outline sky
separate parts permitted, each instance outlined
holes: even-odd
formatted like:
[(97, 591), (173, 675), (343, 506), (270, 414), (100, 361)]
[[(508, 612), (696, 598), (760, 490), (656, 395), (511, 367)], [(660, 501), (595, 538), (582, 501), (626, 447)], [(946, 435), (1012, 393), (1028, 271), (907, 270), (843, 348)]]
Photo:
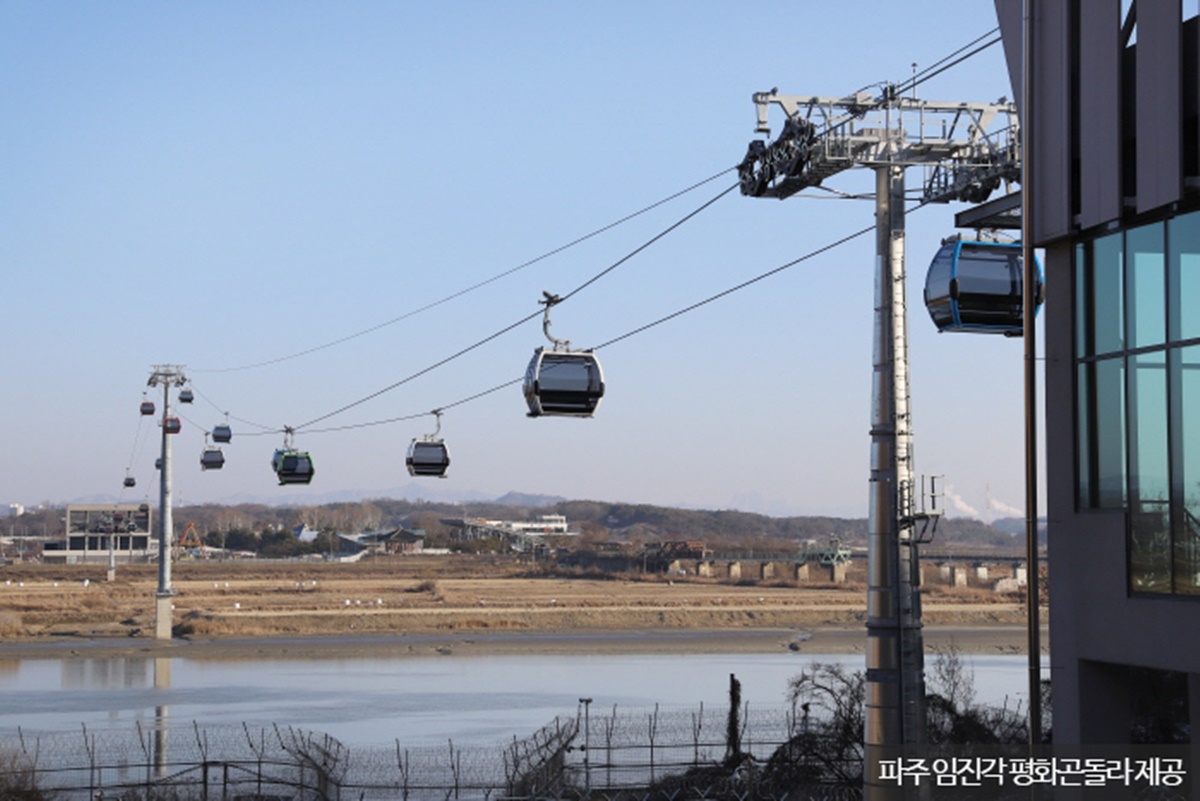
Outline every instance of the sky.
[[(448, 409), (440, 428), (453, 460), (446, 480), (409, 478), (403, 456), (411, 439), (434, 431), (433, 415), (384, 425), (367, 424), (425, 413), (520, 377), (543, 336), (538, 318), (389, 391), (385, 389), (536, 312), (543, 290), (566, 295), (734, 184), (733, 172), (545, 260), (521, 265), (736, 165), (755, 136), (755, 91), (836, 96), (905, 79), (997, 26), (990, 0), (791, 2), (653, 2), (521, 2), (4, 3), (0, 14), (0, 262), (3, 266), (0, 501), (27, 505), (88, 499), (157, 500), (157, 425), (138, 413), (154, 365), (181, 365), (197, 394), (173, 443), (175, 502), (322, 501), (346, 493), (442, 498), (494, 497), (513, 491), (618, 502), (864, 517), (867, 503), (874, 244), (869, 235), (599, 352), (608, 391), (594, 419), (529, 419), (518, 385)], [(920, 302), (926, 266), (963, 204), (925, 208), (907, 219), (910, 356), (917, 473), (945, 476), (953, 512), (990, 519), (1023, 509), (1022, 344), (1002, 337), (937, 334)], [(581, 348), (603, 343), (873, 224), (870, 200), (751, 199), (732, 191), (553, 310), (551, 332)], [(923, 98), (988, 102), (1012, 95), (999, 44), (921, 85)], [(269, 463), (284, 426), (299, 427), (294, 443), (314, 456), (317, 476), (308, 488), (278, 487)], [(235, 431), (222, 471), (200, 471), (203, 432), (227, 418)], [(871, 189), (871, 173), (855, 170), (827, 182), (847, 193)], [(415, 315), (409, 313), (494, 277), (487, 285)], [(127, 469), (139, 485), (123, 491)]]

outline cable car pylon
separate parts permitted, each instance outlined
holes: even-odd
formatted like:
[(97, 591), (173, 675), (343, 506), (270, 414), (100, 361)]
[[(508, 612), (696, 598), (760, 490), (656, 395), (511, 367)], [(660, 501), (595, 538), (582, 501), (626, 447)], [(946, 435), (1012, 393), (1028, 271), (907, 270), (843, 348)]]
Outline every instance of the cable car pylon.
[(148, 381), (150, 387), (162, 386), (163, 392), (163, 404), (161, 422), (161, 454), (159, 458), (160, 498), (158, 568), (158, 584), (155, 596), (155, 640), (171, 640), (173, 627), (172, 602), (175, 593), (171, 585), (171, 546), (174, 533), (172, 510), (172, 475), (171, 448), (172, 436), (180, 430), (179, 418), (171, 416), (170, 393), (171, 387), (183, 387), (187, 380), (182, 367), (175, 365), (155, 365)]
[(769, 107), (781, 105), (788, 118), (776, 142), (752, 141), (739, 168), (740, 189), (745, 196), (786, 198), (854, 167), (875, 171), (876, 257), (870, 447), (866, 689), (864, 798), (868, 801), (892, 801), (906, 798), (906, 789), (880, 775), (884, 760), (925, 741), (926, 717), (918, 546), (937, 510), (926, 511), (914, 480), (908, 362), (905, 256), (905, 170), (910, 166), (926, 167), (924, 202), (984, 202), (993, 191), (1020, 181), (1019, 132), (1015, 105), (1008, 103), (932, 102), (909, 96), (892, 84), (876, 97), (862, 91), (842, 98), (778, 94), (778, 89), (752, 95), (757, 114), (756, 133), (769, 135)]

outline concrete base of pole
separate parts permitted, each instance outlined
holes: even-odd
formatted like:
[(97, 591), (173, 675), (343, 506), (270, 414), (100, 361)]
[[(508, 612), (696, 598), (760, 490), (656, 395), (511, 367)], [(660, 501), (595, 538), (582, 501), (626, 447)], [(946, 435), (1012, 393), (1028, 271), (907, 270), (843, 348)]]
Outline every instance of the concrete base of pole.
[(172, 639), (173, 618), (172, 609), (174, 596), (169, 594), (164, 595), (156, 594), (155, 599), (155, 639), (160, 641)]
[(116, 580), (116, 570), (112, 568), (108, 568), (106, 575), (106, 582), (112, 582)]

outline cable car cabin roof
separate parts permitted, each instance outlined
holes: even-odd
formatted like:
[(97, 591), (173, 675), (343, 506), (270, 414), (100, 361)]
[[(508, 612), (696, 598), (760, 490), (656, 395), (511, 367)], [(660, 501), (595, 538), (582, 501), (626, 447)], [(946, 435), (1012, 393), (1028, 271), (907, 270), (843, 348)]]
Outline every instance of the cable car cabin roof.
[(439, 440), (417, 439), (410, 444), (406, 458), (406, 464), (409, 474), (413, 476), (429, 476), (445, 478), (445, 473), (450, 463), (448, 451), (443, 441)]
[(561, 416), (591, 417), (598, 406), (605, 389), (600, 363), (591, 351), (548, 350), (537, 347), (528, 366), (523, 388), (529, 409), (528, 417)]
[[(963, 240), (944, 243), (932, 261), (927, 275), (924, 295), (926, 307), (939, 331), (990, 333), (1019, 336), (1023, 333), (1023, 270), (1022, 249), (1020, 244)], [(1040, 299), (1042, 281), (1039, 266), (1037, 293)]]
[(145, 401), (140, 404), (140, 413), (143, 415), (153, 415), (155, 412), (155, 404), (150, 401)]
[(216, 469), (220, 469), (224, 466), (225, 458), (222, 452), (219, 448), (206, 448), (202, 454), (200, 462), (203, 470)]
[(315, 472), (313, 462), (308, 452), (301, 452), (289, 449), (281, 449), (275, 451), (272, 461), (272, 468), (276, 474), (280, 485), (289, 484), (309, 484)]
[(231, 426), (222, 424), (214, 427), (211, 434), (214, 441), (220, 443), (227, 443), (231, 441), (232, 435)]

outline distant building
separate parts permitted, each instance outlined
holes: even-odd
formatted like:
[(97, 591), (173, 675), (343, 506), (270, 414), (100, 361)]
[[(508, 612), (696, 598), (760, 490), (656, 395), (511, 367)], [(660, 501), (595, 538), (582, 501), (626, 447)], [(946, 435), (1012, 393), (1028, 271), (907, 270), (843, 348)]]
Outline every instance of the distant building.
[(63, 538), (46, 541), (43, 546), (43, 560), (48, 563), (95, 563), (108, 561), (110, 547), (121, 562), (146, 562), (157, 555), (156, 543), (151, 544), (152, 508), (146, 504), (103, 504), (99, 505), (68, 505), (66, 511), (66, 529)]
[(456, 519), (443, 519), (438, 521), (454, 529), (452, 538), (458, 541), (469, 541), (490, 538), (497, 538), (507, 543), (515, 550), (526, 552), (537, 550), (545, 547), (545, 537), (550, 536), (578, 536), (579, 532), (570, 530), (565, 516), (552, 514), (539, 516), (535, 521), (503, 521), (478, 518)]
[(293, 535), (301, 542), (311, 542), (315, 541), (320, 532), (316, 529), (311, 528), (305, 523), (293, 528)]
[(24, 514), (25, 508), (22, 504), (12, 503), (8, 505), (7, 516), (16, 517)]
[(387, 553), (409, 555), (417, 555), (423, 553), (426, 536), (424, 531), (419, 529), (414, 530), (402, 529), (397, 529), (386, 540)]

